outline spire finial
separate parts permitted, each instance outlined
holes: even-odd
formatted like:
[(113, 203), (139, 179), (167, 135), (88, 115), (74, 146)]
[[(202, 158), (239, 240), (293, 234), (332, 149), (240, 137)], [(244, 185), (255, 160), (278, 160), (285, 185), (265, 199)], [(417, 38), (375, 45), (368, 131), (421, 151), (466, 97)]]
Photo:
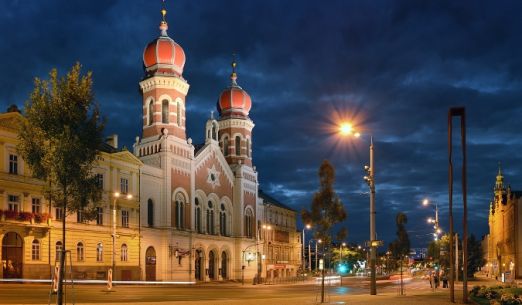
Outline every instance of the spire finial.
[(214, 118), (214, 112), (212, 109), (210, 119), (213, 120)]
[(498, 165), (498, 176), (502, 176), (501, 167), (501, 163), (499, 160)]
[(232, 72), (230, 77), (232, 82), (233, 87), (234, 86), (237, 86), (237, 81), (236, 83), (237, 77), (236, 68), (237, 64), (236, 59), (236, 55), (234, 52), (232, 55), (232, 62), (231, 64), (232, 68)]
[(167, 12), (166, 7), (166, 0), (162, 0), (162, 7), (161, 11), (162, 17), (162, 22), (161, 20), (160, 25), (161, 35), (163, 36), (167, 36), (167, 33), (168, 25), (166, 21), (166, 16)]

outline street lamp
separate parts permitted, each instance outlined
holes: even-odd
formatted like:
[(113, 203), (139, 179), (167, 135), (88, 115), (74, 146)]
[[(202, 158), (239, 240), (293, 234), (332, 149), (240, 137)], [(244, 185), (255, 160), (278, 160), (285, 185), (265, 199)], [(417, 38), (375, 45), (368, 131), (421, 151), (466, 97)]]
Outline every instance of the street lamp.
[[(371, 271), (370, 288), (370, 295), (377, 295), (376, 288), (376, 247), (378, 243), (376, 239), (375, 220), (375, 182), (374, 178), (375, 174), (374, 159), (374, 153), (373, 136), (370, 136), (370, 144), (369, 148), (370, 152), (370, 165), (365, 165), (364, 168), (367, 174), (364, 178), (370, 189), (370, 267)], [(351, 124), (344, 122), (339, 127), (339, 133), (343, 136), (353, 136), (357, 138), (361, 136), (360, 132), (356, 131)]]
[[(115, 247), (116, 231), (116, 210), (117, 200), (122, 195), (118, 192), (114, 192), (113, 195), (113, 199), (112, 220), (112, 272), (114, 275), (115, 271), (115, 263), (116, 251)], [(127, 200), (130, 200), (134, 197), (130, 194), (127, 194), (126, 197)]]
[[(428, 223), (432, 223), (435, 225), (433, 226), (434, 232), (434, 240), (438, 240), (438, 235), (442, 233), (442, 231), (439, 226), (439, 217), (438, 206), (436, 202), (435, 205), (435, 209), (434, 207), (435, 213), (435, 218), (429, 217), (427, 220)], [(430, 201), (428, 199), (424, 199), (422, 202), (423, 206), (428, 206), (430, 205)]]
[(302, 266), (303, 272), (305, 269), (305, 229), (311, 229), (311, 225), (310, 224), (306, 224), (302, 231)]

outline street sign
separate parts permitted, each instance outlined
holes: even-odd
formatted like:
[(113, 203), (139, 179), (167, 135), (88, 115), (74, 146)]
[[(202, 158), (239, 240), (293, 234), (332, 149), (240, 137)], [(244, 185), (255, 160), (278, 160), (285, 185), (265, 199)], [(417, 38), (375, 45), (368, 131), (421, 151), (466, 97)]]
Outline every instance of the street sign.
[(325, 260), (321, 259), (319, 261), (319, 270), (323, 270), (324, 268), (324, 261)]

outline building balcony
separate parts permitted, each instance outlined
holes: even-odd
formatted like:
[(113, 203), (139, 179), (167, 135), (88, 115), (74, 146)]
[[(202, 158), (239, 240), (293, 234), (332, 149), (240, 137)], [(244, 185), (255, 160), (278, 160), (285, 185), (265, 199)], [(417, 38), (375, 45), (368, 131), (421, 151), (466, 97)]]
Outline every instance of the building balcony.
[(23, 212), (8, 210), (0, 210), (0, 222), (23, 222), (31, 224), (42, 225), (47, 225), (50, 220), (50, 215), (46, 213), (39, 213)]

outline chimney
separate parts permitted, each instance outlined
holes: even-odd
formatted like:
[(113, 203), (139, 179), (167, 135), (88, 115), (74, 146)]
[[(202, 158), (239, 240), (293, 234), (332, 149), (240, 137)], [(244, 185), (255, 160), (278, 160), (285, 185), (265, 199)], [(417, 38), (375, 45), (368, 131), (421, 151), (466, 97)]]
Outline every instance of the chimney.
[(118, 135), (116, 134), (112, 134), (106, 138), (106, 143), (112, 146), (113, 148), (118, 149)]

